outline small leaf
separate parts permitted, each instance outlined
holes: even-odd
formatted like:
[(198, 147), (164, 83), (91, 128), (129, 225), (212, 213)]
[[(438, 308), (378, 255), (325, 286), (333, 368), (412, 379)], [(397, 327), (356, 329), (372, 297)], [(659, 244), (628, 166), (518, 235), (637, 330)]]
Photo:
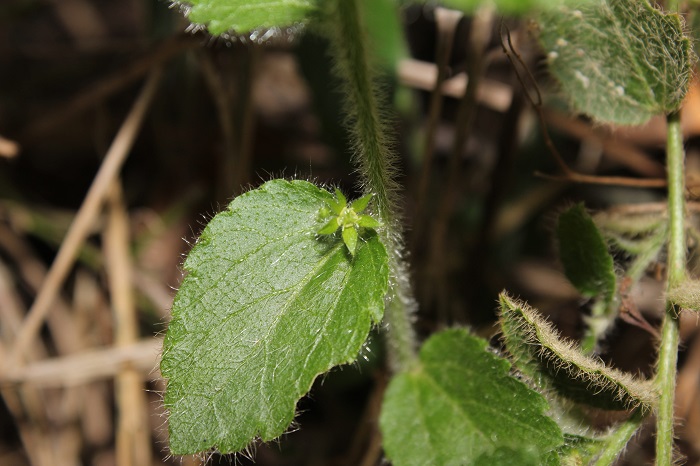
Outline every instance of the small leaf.
[(261, 28), (267, 28), (287, 26), (305, 21), (317, 8), (317, 0), (267, 0), (263, 3), (247, 0), (188, 0), (180, 3), (187, 5), (186, 11), (189, 20), (196, 24), (206, 25), (211, 34), (220, 34), (230, 31), (242, 33)]
[(409, 372), (398, 374), (390, 383), (384, 398), (380, 421), (386, 455), (395, 466), (416, 465), (471, 465), (478, 459), (484, 464), (492, 464), (490, 456), (505, 448), (519, 452), (518, 456), (541, 459), (563, 444), (563, 436), (556, 423), (544, 414), (548, 404), (539, 394), (509, 375), (510, 363), (485, 350), (487, 345), (484, 340), (471, 336), (465, 329), (452, 329), (431, 336), (421, 348), (419, 365)]
[(335, 233), (340, 226), (338, 222), (338, 217), (334, 217), (325, 224), (322, 228), (317, 231), (317, 234), (323, 235), (327, 235)]
[(360, 213), (365, 210), (373, 196), (372, 194), (368, 194), (366, 195), (361, 197), (352, 202), (351, 207), (352, 205), (352, 209), (357, 213)]
[(601, 360), (586, 356), (581, 351), (573, 342), (562, 338), (550, 323), (540, 316), (538, 312), (523, 303), (512, 298), (504, 292), (500, 294), (500, 322), (506, 348), (513, 358), (515, 366), (527, 375), (533, 378), (538, 385), (544, 389), (554, 388), (562, 396), (589, 405), (605, 409), (618, 410), (630, 409), (640, 407), (644, 410), (650, 410), (656, 403), (658, 396), (651, 381), (639, 380), (631, 375), (606, 366)]
[(330, 193), (304, 181), (274, 180), (233, 200), (227, 210), (215, 216), (205, 229), (183, 265), (188, 272), (174, 301), (171, 321), (165, 338), (161, 370), (168, 381), (164, 404), (169, 412), (170, 449), (173, 454), (188, 454), (215, 448), (223, 452), (239, 451), (258, 438), (267, 441), (283, 434), (293, 420), (297, 400), (309, 390), (315, 378), (335, 366), (355, 361), (373, 323), (381, 321), (388, 284), (388, 260), (386, 251), (375, 232), (369, 232), (357, 246), (353, 261), (347, 255), (344, 243), (326, 236), (317, 236), (319, 210), (333, 198)]
[[(346, 198), (340, 189), (336, 188), (335, 189), (335, 193), (337, 201), (337, 205), (340, 206), (341, 210), (347, 205), (347, 200)], [(340, 213), (339, 211), (338, 214)]]
[(612, 302), (616, 291), (616, 278), (613, 259), (608, 250), (606, 242), (582, 204), (577, 204), (560, 215), (557, 227), (560, 259), (564, 267), (566, 276), (582, 295), (589, 298), (600, 297), (608, 304)]
[(354, 256), (357, 246), (358, 238), (358, 234), (356, 229), (352, 227), (343, 229), (342, 233), (342, 237), (344, 242), (350, 253), (350, 254)]
[(368, 215), (363, 215), (359, 217), (358, 226), (365, 228), (370, 228), (374, 229), (379, 227), (382, 225), (379, 221), (372, 217)]
[(547, 54), (550, 71), (559, 82), (563, 92), (577, 110), (586, 114), (598, 121), (629, 125), (644, 123), (654, 115), (671, 113), (678, 109), (687, 90), (691, 75), (693, 61), (690, 40), (684, 36), (681, 18), (676, 14), (665, 14), (651, 6), (648, 1), (630, 0), (596, 0), (585, 4), (565, 6), (541, 14), (538, 19), (540, 30), (539, 39)]

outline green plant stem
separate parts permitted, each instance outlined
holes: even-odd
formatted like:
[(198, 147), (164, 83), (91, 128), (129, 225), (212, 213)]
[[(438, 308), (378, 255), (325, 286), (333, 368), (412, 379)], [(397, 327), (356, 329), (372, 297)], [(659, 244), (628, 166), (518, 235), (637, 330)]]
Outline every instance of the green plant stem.
[(387, 134), (384, 127), (370, 61), (367, 39), (362, 23), (361, 6), (359, 0), (338, 0), (328, 5), (331, 9), (325, 31), (331, 40), (336, 60), (336, 71), (344, 85), (346, 95), (345, 104), (355, 149), (354, 161), (358, 167), (365, 190), (374, 194), (374, 204), (384, 227), (378, 231), (389, 254), (390, 284), (385, 315), (391, 362), (395, 371), (407, 371), (417, 363), (416, 344), (411, 319), (416, 305), (412, 296), (407, 267), (403, 259), (404, 248), (401, 225), (398, 219), (398, 204), (396, 200), (398, 187), (394, 177), (394, 155), (389, 147)]
[[(686, 275), (686, 245), (684, 224), (685, 200), (684, 169), (684, 154), (679, 112), (675, 112), (667, 117), (668, 130), (667, 141), (667, 158), (669, 237), (667, 271), (668, 275), (667, 290), (671, 289), (683, 281)], [(657, 366), (656, 383), (660, 396), (657, 418), (656, 461), (657, 466), (670, 466), (673, 461), (674, 404), (679, 338), (679, 322), (676, 309), (671, 302), (666, 301), (666, 312), (661, 331), (661, 341)]]
[(630, 440), (639, 428), (645, 416), (640, 410), (636, 410), (629, 419), (617, 427), (615, 431), (606, 438), (604, 447), (594, 464), (596, 466), (607, 466), (612, 465), (621, 454)]

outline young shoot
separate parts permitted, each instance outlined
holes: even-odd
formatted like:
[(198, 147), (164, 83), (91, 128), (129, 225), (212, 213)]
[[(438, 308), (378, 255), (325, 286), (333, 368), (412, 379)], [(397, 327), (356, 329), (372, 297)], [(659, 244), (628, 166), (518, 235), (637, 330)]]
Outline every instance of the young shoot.
[(354, 201), (348, 206), (347, 200), (341, 191), (336, 188), (335, 191), (336, 198), (329, 202), (327, 206), (320, 209), (319, 214), (322, 220), (328, 219), (324, 225), (316, 233), (320, 235), (329, 235), (333, 234), (340, 228), (342, 238), (348, 250), (353, 257), (355, 254), (360, 228), (369, 228), (374, 229), (381, 226), (380, 222), (371, 216), (361, 214), (367, 207), (373, 195), (368, 194)]

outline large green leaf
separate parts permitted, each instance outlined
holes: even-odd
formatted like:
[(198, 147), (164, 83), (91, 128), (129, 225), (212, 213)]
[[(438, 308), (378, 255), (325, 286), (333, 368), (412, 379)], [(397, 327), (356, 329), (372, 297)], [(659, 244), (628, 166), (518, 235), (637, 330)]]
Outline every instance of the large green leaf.
[(452, 329), (433, 335), (421, 348), (419, 365), (410, 372), (398, 374), (391, 382), (385, 395), (380, 420), (386, 454), (395, 466), (414, 465), (444, 465), (493, 464), (501, 450), (508, 449), (518, 452), (517, 457), (543, 460), (538, 464), (550, 464), (552, 452), (563, 444), (563, 435), (554, 421), (543, 414), (547, 409), (547, 403), (540, 395), (509, 374), (510, 364), (486, 350), (487, 341), (471, 336), (465, 329)]
[(681, 19), (677, 14), (665, 14), (654, 8), (645, 0), (596, 0), (575, 6), (563, 6), (539, 15), (540, 40), (547, 54), (549, 69), (560, 84), (563, 92), (577, 110), (587, 114), (599, 121), (623, 124), (641, 124), (656, 114), (673, 112), (678, 109), (687, 90), (692, 68), (690, 40), (684, 36)]
[(554, 389), (561, 396), (589, 405), (605, 409), (616, 410), (639, 408), (645, 411), (652, 409), (659, 397), (651, 381), (638, 379), (629, 374), (607, 366), (599, 359), (584, 355), (574, 342), (561, 338), (556, 329), (535, 310), (524, 303), (512, 298), (505, 293), (500, 294), (500, 322), (506, 348), (514, 360), (515, 366), (535, 381), (539, 387), (545, 390)]
[(616, 286), (616, 277), (613, 259), (608, 250), (606, 242), (593, 220), (587, 212), (582, 204), (577, 204), (561, 214), (558, 221), (557, 230), (560, 259), (567, 277), (584, 297), (600, 297), (609, 304), (615, 296)]
[(317, 8), (317, 0), (188, 0), (181, 3), (188, 5), (185, 10), (189, 20), (196, 24), (205, 25), (211, 34), (219, 34), (229, 31), (242, 33), (261, 28), (282, 27), (305, 21)]
[(387, 253), (373, 230), (363, 230), (354, 257), (348, 251), (339, 235), (319, 236), (315, 233), (322, 225), (321, 211), (335, 200), (332, 194), (305, 181), (274, 180), (237, 198), (208, 224), (183, 265), (188, 272), (174, 301), (171, 322), (165, 338), (161, 371), (168, 381), (164, 402), (169, 412), (170, 447), (173, 454), (187, 454), (215, 448), (223, 452), (239, 451), (255, 439), (270, 440), (282, 434), (292, 422), (296, 403), (310, 388), (315, 377), (337, 365), (354, 361), (366, 339), (371, 326), (382, 318), (388, 282)]

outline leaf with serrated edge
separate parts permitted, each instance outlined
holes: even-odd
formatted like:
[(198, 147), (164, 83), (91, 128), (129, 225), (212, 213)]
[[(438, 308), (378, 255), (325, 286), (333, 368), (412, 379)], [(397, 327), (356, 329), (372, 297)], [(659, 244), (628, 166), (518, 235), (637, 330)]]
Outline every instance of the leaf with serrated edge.
[(547, 409), (547, 404), (543, 397), (509, 374), (510, 363), (487, 351), (487, 342), (471, 335), (464, 329), (451, 329), (431, 336), (422, 347), (418, 366), (410, 371), (398, 374), (389, 384), (383, 402), (380, 423), (386, 455), (395, 466), (418, 465), (461, 465), (472, 464), (483, 455), (485, 464), (489, 464), (485, 458), (501, 449), (508, 448), (523, 452), (525, 456), (545, 457), (563, 444), (563, 435), (555, 422), (543, 414)]
[(658, 395), (651, 381), (640, 380), (627, 373), (606, 366), (601, 360), (586, 356), (580, 350), (574, 342), (562, 338), (552, 325), (526, 304), (515, 299), (502, 292), (500, 296), (500, 323), (506, 348), (513, 358), (515, 366), (524, 373), (532, 377), (543, 389), (555, 388), (560, 395), (585, 404), (605, 409), (620, 410), (640, 407), (645, 410), (649, 410), (656, 404)]
[(170, 447), (173, 454), (187, 454), (215, 448), (223, 452), (239, 451), (258, 438), (267, 441), (282, 435), (293, 420), (296, 401), (309, 390), (315, 378), (335, 366), (355, 361), (373, 323), (381, 321), (388, 284), (388, 261), (386, 251), (375, 232), (367, 230), (359, 240), (354, 257), (350, 256), (340, 237), (316, 235), (319, 226), (318, 211), (334, 197), (328, 192), (304, 181), (274, 180), (233, 200), (227, 210), (215, 216), (205, 229), (183, 265), (188, 272), (174, 301), (171, 321), (165, 338), (161, 371), (168, 380), (164, 403), (169, 412)]
[(597, 0), (580, 5), (565, 6), (542, 13), (537, 19), (540, 29), (539, 39), (547, 55), (549, 69), (559, 83), (564, 94), (578, 111), (586, 114), (598, 121), (629, 125), (645, 123), (651, 116), (673, 112), (678, 109), (687, 90), (691, 75), (693, 61), (690, 40), (684, 36), (681, 19), (677, 14), (664, 14), (645, 1), (631, 0)]
[(288, 26), (305, 21), (317, 8), (317, 0), (267, 0), (263, 3), (249, 0), (188, 0), (179, 3), (187, 6), (186, 11), (189, 20), (196, 24), (206, 25), (208, 30), (213, 34), (219, 34), (229, 31), (243, 33), (256, 29)]
[(559, 216), (557, 227), (557, 235), (559, 246), (559, 254), (566, 275), (569, 280), (579, 291), (584, 297), (603, 297), (606, 303), (610, 303), (614, 298), (616, 290), (616, 278), (613, 259), (608, 250), (605, 240), (591, 217), (586, 211), (583, 204), (577, 204), (568, 209)]

